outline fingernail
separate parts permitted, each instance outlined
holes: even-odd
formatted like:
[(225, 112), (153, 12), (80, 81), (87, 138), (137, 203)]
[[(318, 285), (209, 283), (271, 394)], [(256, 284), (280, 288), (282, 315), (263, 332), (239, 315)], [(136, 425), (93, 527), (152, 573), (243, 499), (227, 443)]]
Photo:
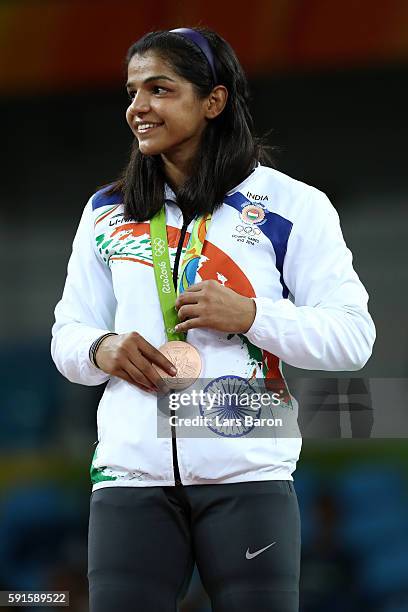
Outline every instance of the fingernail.
[(174, 375), (176, 375), (177, 374), (177, 370), (173, 365), (170, 369), (170, 373)]

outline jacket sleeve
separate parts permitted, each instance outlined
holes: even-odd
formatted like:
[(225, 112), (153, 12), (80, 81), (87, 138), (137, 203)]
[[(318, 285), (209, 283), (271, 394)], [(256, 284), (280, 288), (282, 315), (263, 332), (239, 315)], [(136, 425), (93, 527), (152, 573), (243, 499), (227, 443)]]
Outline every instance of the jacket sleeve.
[(89, 358), (89, 348), (93, 341), (103, 334), (114, 330), (114, 321), (116, 309), (116, 301), (113, 290), (110, 270), (98, 255), (94, 241), (92, 202), (92, 197), (85, 206), (73, 243), (72, 252), (68, 264), (67, 276), (62, 297), (55, 309), (55, 322), (52, 328), (51, 355), (59, 371), (71, 382), (86, 385), (97, 385), (106, 382), (110, 376), (92, 364)]
[(344, 241), (337, 212), (325, 194), (311, 187), (309, 200), (303, 207), (293, 226), (288, 242), (283, 269), (283, 277), (291, 295), (291, 299), (280, 299), (276, 301), (266, 297), (253, 298), (256, 304), (256, 314), (253, 324), (245, 335), (253, 344), (274, 354), (290, 365), (303, 369), (336, 371), (361, 369), (369, 359), (376, 336), (375, 327), (367, 309), (368, 295), (352, 266), (352, 255)]

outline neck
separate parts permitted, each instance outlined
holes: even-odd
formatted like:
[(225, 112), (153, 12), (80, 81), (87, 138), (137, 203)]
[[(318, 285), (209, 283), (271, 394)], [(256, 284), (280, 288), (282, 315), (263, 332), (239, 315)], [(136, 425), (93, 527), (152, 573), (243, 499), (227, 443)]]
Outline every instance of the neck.
[(163, 168), (167, 179), (175, 191), (186, 182), (193, 170), (194, 160), (199, 148), (199, 144), (201, 139), (202, 129), (200, 133), (179, 145), (179, 147), (175, 149), (174, 148), (168, 153), (162, 153), (161, 156), (163, 164)]
[(190, 174), (190, 170), (191, 164), (190, 160), (172, 159), (167, 158), (166, 156), (162, 155), (163, 167), (166, 178), (173, 189), (176, 191), (185, 183), (188, 178)]
[[(176, 195), (179, 189), (190, 177), (194, 167), (194, 160), (197, 149), (198, 143), (194, 143), (194, 146), (180, 148), (178, 151), (172, 151), (171, 155), (161, 154), (164, 172), (166, 180)], [(186, 223), (190, 222), (195, 213), (178, 202), (178, 206), (182, 212), (185, 224)]]
[[(174, 159), (171, 160), (162, 155), (164, 171), (165, 172), (166, 180), (176, 195), (177, 195), (178, 190), (186, 181), (190, 175), (189, 171), (190, 165), (186, 159), (184, 163), (180, 163), (180, 160), (175, 161)], [(193, 216), (190, 211), (183, 209), (178, 201), (178, 206), (180, 207), (185, 222), (189, 222)]]

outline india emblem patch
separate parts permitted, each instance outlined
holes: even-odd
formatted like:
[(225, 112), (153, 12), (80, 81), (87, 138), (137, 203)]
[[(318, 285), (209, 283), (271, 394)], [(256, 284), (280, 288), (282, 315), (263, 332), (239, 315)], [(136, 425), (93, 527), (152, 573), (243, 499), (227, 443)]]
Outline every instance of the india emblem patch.
[(262, 222), (265, 218), (265, 212), (263, 208), (259, 205), (255, 204), (247, 204), (242, 210), (240, 214), (241, 219), (244, 223), (253, 224), (258, 224)]

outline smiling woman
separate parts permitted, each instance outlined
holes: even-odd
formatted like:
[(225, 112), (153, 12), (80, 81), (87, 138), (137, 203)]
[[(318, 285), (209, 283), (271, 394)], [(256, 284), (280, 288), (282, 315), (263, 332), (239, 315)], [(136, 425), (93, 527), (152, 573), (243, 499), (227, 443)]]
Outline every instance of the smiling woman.
[(130, 47), (127, 56), (127, 89), (131, 102), (126, 112), (126, 119), (135, 137), (130, 162), (118, 181), (109, 186), (108, 194), (123, 193), (126, 219), (149, 220), (162, 206), (162, 193), (165, 181), (176, 192), (179, 206), (186, 214), (194, 211), (200, 214), (211, 212), (221, 205), (224, 195), (250, 174), (257, 162), (272, 164), (268, 146), (252, 135), (253, 124), (248, 105), (249, 95), (247, 80), (235, 53), (228, 43), (212, 31), (179, 29), (171, 32), (155, 32), (147, 34)]
[(164, 172), (171, 186), (176, 189), (185, 183), (192, 170), (192, 163), (196, 155), (207, 122), (213, 120), (224, 110), (228, 94), (225, 86), (221, 85), (214, 87), (209, 96), (199, 98), (192, 83), (178, 75), (160, 55), (153, 51), (149, 51), (142, 55), (136, 52), (129, 61), (127, 87), (131, 101), (126, 113), (127, 122), (138, 140), (139, 151), (144, 155), (161, 155)]
[[(342, 236), (337, 213), (325, 194), (268, 166), (267, 151), (254, 136), (246, 77), (233, 50), (217, 33), (203, 28), (148, 33), (130, 48), (126, 58), (129, 102), (125, 118), (134, 136), (130, 160), (118, 180), (94, 193), (85, 207), (74, 242), (63, 296), (56, 308), (51, 353), (58, 368), (70, 381), (91, 386), (108, 382), (98, 408), (98, 443), (91, 466), (92, 492), (90, 508), (88, 573), (90, 592), (90, 612), (174, 611), (187, 589), (195, 561), (216, 612), (236, 610), (294, 612), (298, 611), (300, 558), (300, 519), (296, 493), (292, 482), (301, 447), (295, 400), (290, 396), (281, 369), (281, 360), (299, 368), (335, 371), (360, 369), (370, 357), (376, 332), (367, 308), (368, 296), (352, 266), (352, 258)], [(157, 393), (194, 386), (194, 381), (222, 397), (212, 408), (212, 420), (201, 402), (191, 404), (180, 418), (193, 432), (181, 435), (168, 396)], [(259, 392), (272, 394), (277, 403), (259, 405), (247, 423), (248, 411), (231, 399), (236, 393), (259, 398)], [(286, 435), (275, 435), (282, 422)]]

